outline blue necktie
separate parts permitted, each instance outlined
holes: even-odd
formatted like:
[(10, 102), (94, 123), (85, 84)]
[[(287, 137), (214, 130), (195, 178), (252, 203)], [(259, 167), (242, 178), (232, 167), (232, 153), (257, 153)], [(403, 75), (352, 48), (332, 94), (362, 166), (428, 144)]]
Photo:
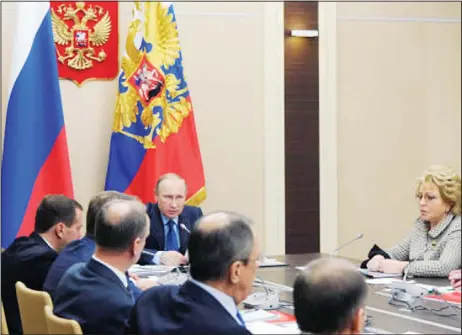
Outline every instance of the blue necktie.
[(245, 323), (243, 319), (241, 314), (240, 313), (238, 309), (237, 314), (237, 318), (240, 322), (243, 327), (245, 327)]
[(179, 247), (176, 233), (174, 229), (174, 224), (175, 224), (173, 220), (169, 220), (167, 223), (167, 225), (169, 229), (167, 236), (167, 240), (166, 251), (170, 251), (172, 250), (174, 251), (178, 251)]

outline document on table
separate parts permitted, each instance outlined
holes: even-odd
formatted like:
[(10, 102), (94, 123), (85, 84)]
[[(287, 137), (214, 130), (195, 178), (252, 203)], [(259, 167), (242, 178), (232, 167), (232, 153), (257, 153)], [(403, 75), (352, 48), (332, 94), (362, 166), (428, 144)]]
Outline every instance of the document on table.
[(166, 274), (172, 271), (175, 267), (171, 266), (157, 265), (145, 265), (141, 266), (141, 265), (136, 264), (132, 266), (131, 266), (128, 271), (129, 273), (138, 275), (139, 277), (156, 276), (161, 276)]
[(265, 310), (259, 309), (252, 309), (248, 310), (241, 310), (240, 312), (245, 323), (249, 323), (257, 321), (261, 321), (272, 320), (277, 319), (278, 316)]
[(370, 271), (366, 269), (358, 268), (358, 269), (361, 273), (367, 277), (372, 278), (401, 278), (403, 274), (399, 273), (386, 273)]
[(253, 334), (300, 334), (301, 332), (297, 326), (296, 322), (292, 322), (285, 324), (274, 324), (262, 321), (257, 321), (246, 324), (246, 328)]

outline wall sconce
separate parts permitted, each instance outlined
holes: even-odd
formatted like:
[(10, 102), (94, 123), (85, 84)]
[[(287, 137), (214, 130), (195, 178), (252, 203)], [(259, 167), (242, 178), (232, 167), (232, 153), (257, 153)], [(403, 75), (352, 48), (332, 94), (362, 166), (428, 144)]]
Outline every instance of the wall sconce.
[(319, 34), (318, 30), (291, 30), (290, 33), (291, 36), (298, 37), (302, 37), (309, 38), (318, 37), (319, 35)]

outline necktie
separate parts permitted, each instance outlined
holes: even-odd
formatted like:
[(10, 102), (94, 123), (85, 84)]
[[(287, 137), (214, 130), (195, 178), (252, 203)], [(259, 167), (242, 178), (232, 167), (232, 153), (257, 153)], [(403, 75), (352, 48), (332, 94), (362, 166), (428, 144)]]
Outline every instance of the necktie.
[(167, 223), (167, 225), (169, 229), (167, 235), (167, 241), (166, 250), (169, 251), (173, 250), (174, 251), (178, 251), (179, 248), (178, 241), (176, 233), (174, 229), (174, 224), (175, 224), (173, 220), (169, 220)]
[(131, 297), (133, 302), (135, 302), (135, 298), (133, 290), (131, 286), (132, 285), (134, 284), (132, 283), (130, 278), (127, 271), (126, 273), (125, 271), (125, 273), (127, 280), (127, 290)]
[(240, 313), (238, 309), (237, 314), (237, 318), (240, 322), (243, 327), (245, 327), (245, 323), (243, 319), (241, 314)]

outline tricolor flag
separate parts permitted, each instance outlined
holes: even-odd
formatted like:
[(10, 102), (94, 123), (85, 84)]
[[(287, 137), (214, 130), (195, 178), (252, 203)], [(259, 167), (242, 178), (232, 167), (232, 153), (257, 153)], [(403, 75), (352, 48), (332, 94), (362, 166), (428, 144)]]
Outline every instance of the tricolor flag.
[(2, 247), (6, 249), (17, 236), (29, 235), (34, 227), (35, 213), (39, 203), (44, 196), (51, 193), (73, 197), (73, 192), (68, 151), (58, 79), (57, 64), (48, 2), (19, 2), (17, 10), (18, 15), (14, 41), (10, 83), (8, 95), (7, 110), (1, 176), (1, 215)]
[(118, 89), (105, 190), (115, 190), (138, 196), (144, 202), (153, 202), (155, 184), (160, 175), (170, 172), (176, 173), (185, 178), (188, 187), (187, 204), (198, 205), (206, 198), (203, 166), (196, 131), (193, 111), (189, 89), (184, 77), (182, 57), (174, 11), (172, 3), (156, 2), (135, 2), (132, 21), (130, 25), (118, 81)]

